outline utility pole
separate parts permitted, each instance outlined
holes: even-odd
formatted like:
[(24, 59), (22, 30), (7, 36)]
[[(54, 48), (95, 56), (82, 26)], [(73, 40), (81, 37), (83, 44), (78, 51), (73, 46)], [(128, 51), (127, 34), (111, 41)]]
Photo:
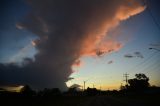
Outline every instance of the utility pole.
[(126, 82), (126, 86), (128, 86), (128, 80), (129, 74), (125, 73), (124, 75), (123, 73), (123, 77), (125, 77), (125, 80), (124, 81)]
[(84, 89), (83, 90), (85, 91), (85, 86), (86, 82), (90, 79), (87, 80), (82, 82), (84, 82), (84, 88), (83, 86)]
[(85, 85), (86, 81), (84, 81), (84, 92), (85, 90)]
[(83, 90), (83, 86), (81, 86), (82, 88), (82, 92)]

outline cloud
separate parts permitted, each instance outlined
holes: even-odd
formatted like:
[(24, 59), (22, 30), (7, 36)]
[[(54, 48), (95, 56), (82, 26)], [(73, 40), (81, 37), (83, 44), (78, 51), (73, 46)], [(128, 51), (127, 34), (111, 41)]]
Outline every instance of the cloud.
[(134, 52), (135, 56), (140, 58), (144, 58), (144, 56), (140, 53), (142, 52)]
[(144, 58), (144, 56), (140, 53), (142, 52), (135, 52), (132, 54), (128, 54), (124, 55), (124, 57), (129, 58), (137, 57), (140, 58)]
[(112, 60), (108, 62), (108, 64), (112, 64), (114, 62)]
[(23, 62), (23, 58), (27, 58), (26, 57), (29, 53), (32, 48), (31, 44), (30, 43), (28, 44), (24, 47), (19, 50), (16, 54), (9, 58), (11, 59), (7, 60), (11, 63), (18, 63), (16, 64), (21, 65), (21, 62)]
[(101, 51), (107, 53), (113, 52), (118, 50), (124, 46), (120, 43), (114, 39), (107, 40), (102, 42), (105, 37), (110, 37), (107, 33), (115, 28), (123, 21), (134, 15), (141, 13), (145, 8), (145, 6), (142, 6), (139, 1), (135, 0), (44, 0), (27, 0), (27, 4), (28, 3), (32, 9), (28, 15), (20, 22), (18, 22), (18, 29), (24, 29), (30, 31), (38, 36), (38, 39), (34, 40), (32, 43), (38, 51), (35, 57), (35, 62), (31, 61), (23, 67), (19, 67), (10, 64), (6, 65), (0, 64), (0, 78), (1, 84), (12, 83), (24, 84), (28, 84), (37, 89), (56, 87), (60, 88), (63, 90), (67, 88), (65, 83), (68, 79), (72, 72), (72, 67), (75, 63), (79, 64), (78, 60), (83, 56), (93, 56), (97, 55), (97, 51)]
[(23, 28), (21, 25), (17, 24), (16, 23), (16, 28), (22, 30), (20, 29), (24, 29)]
[(76, 59), (72, 66), (73, 67), (81, 67), (83, 65), (82, 61), (78, 59), (77, 61)]
[(75, 79), (73, 77), (69, 77), (68, 80), (69, 81)]
[(69, 87), (71, 88), (78, 88), (82, 86), (78, 84), (74, 84)]
[(128, 58), (132, 58), (135, 57), (131, 54), (127, 54), (125, 55), (124, 56), (124, 57)]
[(94, 52), (96, 52), (95, 55), (100, 56), (102, 56), (109, 53), (117, 51), (124, 46), (120, 43), (112, 40), (113, 41), (109, 40), (107, 40), (104, 42), (99, 44), (99, 48)]

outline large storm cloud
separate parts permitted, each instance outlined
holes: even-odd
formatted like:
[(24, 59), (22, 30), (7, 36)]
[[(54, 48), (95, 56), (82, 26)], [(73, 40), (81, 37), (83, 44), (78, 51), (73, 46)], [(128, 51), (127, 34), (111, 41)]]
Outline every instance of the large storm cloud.
[(0, 64), (0, 85), (13, 84), (28, 84), (37, 89), (57, 87), (65, 91), (66, 87), (65, 81), (67, 81), (72, 72), (72, 65), (76, 64), (82, 56), (90, 56), (97, 55), (97, 51), (101, 51), (105, 52), (116, 51), (120, 49), (122, 45), (114, 39), (111, 39), (104, 41), (103, 38), (110, 37), (107, 33), (112, 29), (119, 25), (120, 22), (127, 19), (131, 16), (135, 15), (142, 12), (145, 8), (145, 6), (141, 5), (140, 1), (136, 0), (44, 0), (27, 0), (26, 2), (31, 8), (30, 13), (26, 15), (22, 21), (16, 23), (16, 25), (19, 30), (27, 30), (33, 33), (39, 37), (31, 42), (39, 52), (35, 55), (35, 61), (26, 58), (23, 63), (24, 65), (20, 67), (13, 64)]

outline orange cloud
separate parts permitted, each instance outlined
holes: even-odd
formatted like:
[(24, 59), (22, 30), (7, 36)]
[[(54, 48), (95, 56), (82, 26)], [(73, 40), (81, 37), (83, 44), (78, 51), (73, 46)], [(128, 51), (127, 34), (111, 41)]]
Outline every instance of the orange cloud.
[(125, 6), (120, 6), (115, 17), (115, 19), (120, 20), (120, 21), (125, 20), (131, 17), (132, 16), (136, 15), (144, 11), (146, 7), (147, 6), (141, 6), (141, 4), (137, 2), (135, 2), (132, 0), (130, 0), (132, 4), (133, 5), (128, 6), (124, 5)]
[[(114, 29), (118, 26), (121, 21), (125, 21), (125, 20), (130, 18), (130, 17), (138, 14), (144, 11), (146, 7), (141, 5), (140, 3), (134, 0), (126, 0), (126, 3), (124, 3), (118, 7), (114, 15), (110, 18), (106, 17), (106, 18), (102, 18), (97, 25), (98, 26), (94, 26), (95, 25), (94, 24), (90, 24), (93, 25), (88, 27), (92, 29), (87, 33), (86, 37), (83, 41), (81, 46), (80, 55), (83, 56), (83, 55), (92, 56), (97, 55), (97, 51), (101, 51), (105, 53), (110, 53), (110, 51), (117, 51), (123, 47), (123, 44), (122, 44), (114, 39), (115, 38), (105, 41), (106, 42), (102, 41), (104, 42), (101, 41), (105, 38), (103, 37), (109, 37), (108, 33), (109, 31)], [(103, 16), (105, 17), (105, 15)]]
[(78, 67), (82, 66), (82, 62), (80, 60), (76, 60), (73, 65), (73, 66), (77, 66)]

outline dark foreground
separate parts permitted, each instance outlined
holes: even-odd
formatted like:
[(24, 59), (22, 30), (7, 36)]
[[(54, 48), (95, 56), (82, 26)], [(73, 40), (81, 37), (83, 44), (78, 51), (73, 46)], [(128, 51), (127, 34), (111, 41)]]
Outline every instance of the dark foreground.
[(98, 96), (61, 96), (49, 98), (39, 97), (31, 97), (33, 98), (27, 97), (6, 97), (0, 98), (1, 104), (0, 102), (0, 106), (160, 106), (160, 99), (159, 101), (160, 95), (140, 95), (136, 96), (134, 95), (130, 96), (108, 95), (100, 95), (102, 96), (96, 95)]

